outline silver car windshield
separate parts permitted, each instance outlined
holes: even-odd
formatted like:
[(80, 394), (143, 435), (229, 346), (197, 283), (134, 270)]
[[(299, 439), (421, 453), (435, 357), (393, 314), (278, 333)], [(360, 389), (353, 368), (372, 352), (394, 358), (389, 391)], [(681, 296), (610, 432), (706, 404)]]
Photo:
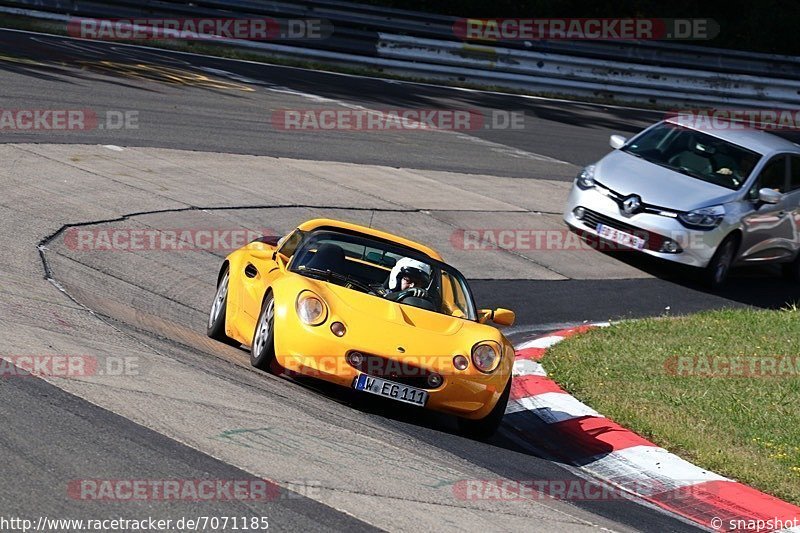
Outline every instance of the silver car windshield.
[(656, 126), (637, 137), (623, 147), (622, 151), (683, 174), (733, 190), (739, 190), (762, 156), (748, 149), (696, 130), (666, 122)]

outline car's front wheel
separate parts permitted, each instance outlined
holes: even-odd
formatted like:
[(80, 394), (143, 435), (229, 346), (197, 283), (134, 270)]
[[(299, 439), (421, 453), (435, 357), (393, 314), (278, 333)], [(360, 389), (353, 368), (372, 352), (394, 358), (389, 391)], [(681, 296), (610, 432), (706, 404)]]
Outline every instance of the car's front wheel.
[(230, 345), (239, 346), (239, 342), (227, 336), (225, 329), (228, 290), (229, 286), (229, 270), (226, 268), (220, 280), (210, 309), (207, 327), (207, 335), (211, 338)]
[(250, 360), (252, 366), (261, 370), (268, 371), (275, 355), (274, 344), (274, 298), (270, 291), (264, 299), (259, 317), (256, 324), (251, 349)]
[(704, 282), (710, 289), (715, 290), (721, 288), (726, 283), (730, 269), (733, 263), (737, 249), (738, 243), (738, 238), (732, 235), (725, 238), (719, 246), (704, 272)]
[(481, 419), (474, 420), (463, 418), (458, 418), (458, 425), (461, 435), (481, 441), (487, 441), (497, 430), (504, 416), (510, 395), (512, 378), (509, 378), (508, 382), (503, 392), (494, 407), (487, 416)]

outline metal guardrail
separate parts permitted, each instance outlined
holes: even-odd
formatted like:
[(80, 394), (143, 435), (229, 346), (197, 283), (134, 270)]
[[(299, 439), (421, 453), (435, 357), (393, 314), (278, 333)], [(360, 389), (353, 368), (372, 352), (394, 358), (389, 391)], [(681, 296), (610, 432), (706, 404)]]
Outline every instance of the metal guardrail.
[(800, 58), (660, 42), (558, 41), (467, 43), (458, 40), (452, 28), (458, 18), (335, 0), (284, 2), (245, 0), (195, 0), (191, 3), (179, 0), (0, 0), (0, 11), (41, 17), (44, 12), (58, 15), (100, 18), (223, 17), (323, 18), (331, 22), (336, 30), (331, 37), (323, 40), (264, 42), (214, 39), (214, 43), (263, 54), (361, 66), (428, 79), (446, 80), (556, 94), (610, 98), (623, 102), (674, 105), (696, 104), (796, 108), (800, 102)]
[[(497, 47), (574, 55), (616, 61), (653, 64), (659, 66), (685, 68), (701, 68), (711, 71), (800, 79), (800, 57), (756, 53), (660, 41), (543, 41), (527, 42), (511, 41), (496, 43)], [(372, 31), (452, 41), (457, 41), (453, 29), (458, 17), (432, 14), (336, 0), (301, 0), (294, 2), (269, 2), (253, 0), (199, 0), (191, 3), (198, 8), (220, 9), (242, 14), (276, 16), (322, 17), (330, 20), (344, 32), (352, 28), (368, 28)], [(189, 4), (184, 0), (158, 0), (128, 1), (102, 2), (117, 5), (126, 4), (134, 8), (148, 6), (155, 11)], [(52, 0), (26, 0), (32, 4), (46, 3)]]
[(478, 46), (386, 34), (380, 34), (378, 53), (380, 57), (467, 67), (505, 73), (592, 83), (602, 83), (641, 90), (643, 94), (672, 88), (705, 100), (721, 100), (744, 99), (780, 102), (800, 101), (800, 81), (777, 78), (767, 81), (763, 78), (738, 74), (725, 74), (682, 68), (669, 68), (645, 65), (634, 67), (617, 62), (583, 57)]

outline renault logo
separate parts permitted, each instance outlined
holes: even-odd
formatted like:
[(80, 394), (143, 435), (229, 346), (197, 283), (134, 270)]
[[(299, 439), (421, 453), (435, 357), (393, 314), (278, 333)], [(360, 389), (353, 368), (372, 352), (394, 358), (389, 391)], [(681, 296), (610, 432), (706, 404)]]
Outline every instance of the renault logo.
[(623, 212), (628, 215), (631, 215), (637, 212), (641, 206), (641, 201), (640, 197), (636, 195), (632, 195), (625, 199), (622, 204), (623, 208)]

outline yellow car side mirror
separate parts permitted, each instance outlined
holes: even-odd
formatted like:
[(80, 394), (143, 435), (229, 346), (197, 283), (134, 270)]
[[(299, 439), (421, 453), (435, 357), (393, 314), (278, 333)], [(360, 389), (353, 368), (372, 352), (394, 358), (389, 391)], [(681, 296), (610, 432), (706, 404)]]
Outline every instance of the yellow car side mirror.
[(515, 321), (515, 313), (510, 310), (502, 308), (497, 308), (493, 313), (492, 319), (494, 323), (504, 326), (512, 326)]
[(494, 310), (488, 309), (482, 309), (478, 310), (478, 322), (483, 324), (491, 320), (496, 324), (504, 326), (510, 326), (514, 324), (515, 320), (515, 313), (510, 310), (502, 308), (498, 308)]

